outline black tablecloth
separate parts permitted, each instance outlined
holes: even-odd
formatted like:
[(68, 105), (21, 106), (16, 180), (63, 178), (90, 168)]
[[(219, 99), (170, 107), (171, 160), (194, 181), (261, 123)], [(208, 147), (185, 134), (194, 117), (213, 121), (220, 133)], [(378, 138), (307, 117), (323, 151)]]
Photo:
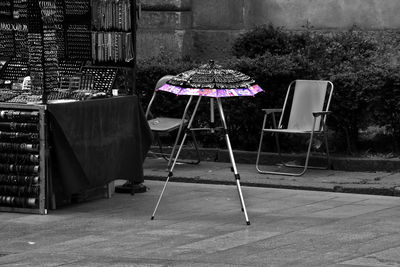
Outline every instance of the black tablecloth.
[(142, 164), (151, 144), (151, 133), (140, 104), (136, 95), (67, 103), (49, 104), (48, 108), (50, 129), (49, 138), (51, 148), (50, 159), (51, 170), (54, 184), (60, 183), (64, 194), (74, 194), (86, 189), (104, 185), (116, 179), (124, 179), (139, 183), (143, 182), (143, 169)]

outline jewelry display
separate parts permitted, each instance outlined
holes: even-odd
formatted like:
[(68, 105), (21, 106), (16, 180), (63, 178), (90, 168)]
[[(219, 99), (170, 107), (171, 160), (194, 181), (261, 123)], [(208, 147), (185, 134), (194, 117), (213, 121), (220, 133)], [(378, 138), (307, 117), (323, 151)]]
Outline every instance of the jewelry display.
[[(43, 91), (47, 90), (46, 99), (62, 99), (70, 97), (63, 90), (76, 91), (75, 95), (81, 99), (82, 94), (77, 91), (108, 92), (111, 88), (115, 79), (116, 71), (112, 69), (110, 73), (104, 70), (88, 70), (80, 71), (84, 61), (91, 61), (96, 64), (106, 63), (123, 64), (129, 63), (134, 58), (131, 28), (131, 1), (125, 0), (12, 0), (0, 2), (0, 14), (7, 14), (8, 20), (0, 20), (0, 35), (5, 38), (0, 38), (0, 58), (8, 58), (7, 64), (0, 74), (0, 102), (21, 103), (36, 102), (42, 99)], [(21, 86), (15, 83), (20, 79), (29, 75), (31, 79), (31, 87), (29, 92), (21, 92)], [(3, 82), (11, 81), (11, 85)]]
[(14, 91), (3, 89), (0, 91), (0, 102), (7, 102), (12, 99), (19, 95), (20, 94)]
[(26, 26), (26, 31), (16, 31), (14, 32), (15, 44), (15, 57), (27, 61), (29, 57), (28, 37), (27, 27)]
[(92, 39), (93, 49), (92, 54), (94, 62), (129, 62), (133, 58), (133, 54), (132, 35), (130, 32), (92, 32)]
[(110, 92), (114, 83), (117, 73), (118, 68), (112, 67), (90, 67), (84, 66), (86, 67), (82, 67), (82, 73), (87, 75), (85, 76), (89, 78), (92, 80), (85, 83), (81, 83), (81, 89), (86, 90), (93, 90), (99, 92)]
[(129, 0), (112, 0), (108, 1), (93, 1), (92, 5), (92, 25), (93, 29), (92, 36), (92, 58), (95, 63), (112, 62), (116, 63), (123, 62), (129, 62), (134, 58), (133, 45), (133, 40), (131, 32), (131, 20), (130, 16), (131, 12), (131, 4)]
[(14, 0), (13, 3), (13, 15), (14, 19), (23, 19), (28, 17), (28, 11), (27, 13), (28, 4), (27, 0)]
[(95, 30), (106, 31), (131, 31), (131, 16), (130, 18), (131, 10), (131, 5), (130, 0), (110, 0), (108, 1), (93, 1), (92, 6), (92, 25)]
[(90, 0), (65, 0), (65, 22), (66, 36), (65, 34), (66, 49), (65, 53), (68, 55), (68, 59), (73, 60), (91, 60), (91, 27)]
[(41, 11), (38, 0), (28, 0), (27, 6), (28, 14), (28, 32), (33, 33), (41, 33), (43, 23), (42, 22), (42, 18)]
[(11, 17), (12, 15), (12, 11), (11, 0), (4, 0), (0, 2), (0, 16)]
[(12, 109), (0, 109), (0, 205), (0, 211), (8, 208), (13, 209), (30, 209), (35, 210), (39, 209), (40, 200), (43, 199), (44, 185), (40, 177), (40, 126), (39, 128), (40, 115), (39, 111)]
[(89, 13), (90, 7), (90, 0), (66, 0), (65, 3), (65, 9), (66, 15), (73, 15), (77, 16), (86, 15)]
[(15, 52), (14, 47), (14, 34), (12, 31), (0, 30), (0, 36), (4, 36), (1, 38), (0, 39), (0, 53), (1, 57), (9, 57), (13, 56)]
[(20, 78), (22, 77), (26, 77), (28, 74), (28, 62), (25, 61), (19, 58), (12, 58), (12, 59), (8, 61), (6, 65), (3, 68), (2, 72), (1, 79), (5, 80), (16, 81)]
[(41, 103), (42, 99), (42, 95), (35, 94), (29, 93), (20, 93), (15, 97), (7, 101), (9, 103), (37, 103), (35, 104)]
[(61, 77), (70, 77), (76, 75), (80, 70), (83, 65), (84, 62), (82, 61), (63, 60), (62, 60), (60, 60), (59, 63), (59, 73)]
[(79, 24), (68, 24), (66, 39), (67, 43), (67, 49), (66, 53), (68, 54), (68, 58), (78, 60), (91, 60), (91, 36), (90, 29), (89, 25)]

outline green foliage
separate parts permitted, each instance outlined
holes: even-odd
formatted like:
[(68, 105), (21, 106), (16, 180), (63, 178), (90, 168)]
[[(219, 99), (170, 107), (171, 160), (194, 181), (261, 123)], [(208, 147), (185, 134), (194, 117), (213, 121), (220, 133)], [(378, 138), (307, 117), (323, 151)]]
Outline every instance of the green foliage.
[(245, 57), (254, 58), (262, 55), (267, 51), (272, 54), (277, 54), (281, 55), (290, 53), (292, 50), (292, 46), (291, 37), (280, 29), (271, 26), (265, 27), (260, 26), (246, 33), (238, 38), (235, 42), (232, 49), (233, 53), (236, 57)]
[[(336, 151), (356, 152), (359, 148), (359, 131), (370, 126), (382, 126), (393, 138), (393, 151), (399, 152), (400, 128), (400, 70), (397, 49), (388, 49), (387, 42), (377, 42), (374, 34), (352, 30), (345, 32), (329, 33), (310, 31), (292, 33), (270, 26), (256, 28), (239, 37), (233, 46), (233, 57), (223, 62), (217, 62), (225, 67), (235, 69), (252, 76), (265, 91), (253, 97), (230, 98), (224, 99), (223, 103), (228, 122), (232, 144), (236, 149), (255, 150), (258, 145), (263, 117), (262, 108), (281, 108), (289, 83), (296, 79), (324, 79), (331, 80), (335, 87), (331, 106), (332, 114), (328, 119), (328, 127), (334, 131), (331, 142)], [(172, 60), (167, 56), (156, 59), (139, 62), (137, 85), (141, 92), (143, 103), (148, 103), (157, 80), (165, 74), (176, 74), (200, 65), (200, 62)], [(157, 107), (163, 112), (174, 114), (178, 117), (182, 114), (183, 106), (187, 99), (183, 97), (173, 97), (172, 100), (163, 99)], [(201, 141), (205, 145), (224, 144), (223, 139), (203, 137)], [(198, 116), (197, 124), (208, 126), (208, 113)], [(392, 44), (396, 44), (400, 37), (396, 34), (392, 34), (393, 40)], [(292, 148), (296, 145), (288, 139), (287, 148)], [(377, 39), (382, 40), (381, 36)]]
[[(283, 84), (289, 84), (292, 79), (280, 75), (290, 69), (296, 73), (291, 76), (295, 79), (327, 79), (333, 81), (335, 88), (331, 108), (333, 112), (328, 121), (329, 127), (335, 131), (335, 141), (336, 149), (351, 152), (357, 149), (359, 130), (374, 125), (384, 126), (395, 138), (399, 136), (400, 131), (399, 112), (399, 85), (398, 64), (395, 59), (399, 58), (392, 52), (396, 49), (388, 50), (388, 43), (380, 35), (378, 39), (371, 33), (353, 30), (343, 32), (329, 33), (306, 31), (300, 33), (294, 32), (289, 32), (269, 26), (267, 27), (258, 27), (239, 37), (233, 47), (233, 54), (238, 57), (248, 57), (260, 63), (254, 72), (250, 68), (247, 74), (252, 75), (261, 71), (267, 76), (271, 73), (275, 79), (273, 83), (259, 75), (256, 79), (267, 86), (267, 94), (271, 93), (271, 98), (279, 103), (283, 103), (277, 94)], [(287, 56), (290, 61), (282, 61), (280, 66), (274, 66), (278, 69), (270, 69), (263, 61), (262, 57), (266, 55), (272, 58)], [(264, 107), (275, 107), (272, 103), (265, 101)], [(398, 143), (394, 142), (393, 150), (398, 151), (399, 147)], [(394, 34), (392, 40), (399, 40), (398, 34)]]
[(388, 132), (392, 136), (394, 151), (400, 151), (400, 67), (391, 69), (388, 73), (387, 78), (384, 84), (380, 89), (379, 93), (374, 99), (373, 106), (375, 121), (380, 126), (384, 126)]

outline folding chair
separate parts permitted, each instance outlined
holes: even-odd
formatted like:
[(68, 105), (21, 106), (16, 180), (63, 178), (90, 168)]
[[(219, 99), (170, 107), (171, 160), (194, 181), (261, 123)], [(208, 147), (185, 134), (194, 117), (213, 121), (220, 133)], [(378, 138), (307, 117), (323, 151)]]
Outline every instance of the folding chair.
[[(159, 155), (168, 161), (168, 166), (170, 166), (172, 162), (175, 151), (174, 151), (177, 146), (180, 137), (182, 133), (182, 129), (187, 125), (189, 117), (188, 108), (189, 110), (190, 103), (187, 103), (182, 118), (178, 118), (159, 116), (155, 116), (151, 112), (151, 107), (155, 100), (158, 93), (158, 89), (162, 86), (169, 80), (174, 76), (171, 75), (166, 75), (159, 79), (157, 83), (152, 97), (147, 107), (145, 115), (148, 121), (149, 126), (153, 133), (159, 148), (159, 152), (150, 152), (156, 155)], [(178, 130), (172, 150), (170, 154), (166, 153), (163, 148), (163, 145), (161, 141), (160, 135), (165, 134), (170, 134), (177, 130)], [(192, 164), (197, 164), (201, 161), (198, 146), (194, 132), (190, 131), (191, 136), (193, 141), (193, 146), (196, 152), (196, 160), (181, 160), (178, 162)]]
[[(330, 162), (326, 128), (326, 120), (328, 113), (333, 91), (333, 85), (330, 81), (308, 80), (296, 80), (291, 82), (288, 88), (284, 104), (282, 109), (262, 109), (265, 113), (261, 133), (256, 162), (256, 168), (259, 173), (297, 176), (301, 176), (306, 172), (307, 168), (328, 169), (330, 166)], [(263, 139), (265, 133), (270, 133), (275, 135), (276, 146), (279, 157), (281, 160), (281, 153), (278, 134), (301, 134), (309, 136), (308, 148), (305, 160), (304, 165), (289, 164), (283, 163), (287, 167), (297, 167), (303, 169), (299, 172), (279, 172), (262, 170), (259, 165), (261, 151)], [(316, 135), (323, 135), (326, 151), (327, 166), (323, 167), (309, 166), (309, 158), (315, 134)], [(268, 114), (271, 115), (273, 128), (266, 128)], [(276, 113), (281, 113), (279, 124), (276, 126)]]

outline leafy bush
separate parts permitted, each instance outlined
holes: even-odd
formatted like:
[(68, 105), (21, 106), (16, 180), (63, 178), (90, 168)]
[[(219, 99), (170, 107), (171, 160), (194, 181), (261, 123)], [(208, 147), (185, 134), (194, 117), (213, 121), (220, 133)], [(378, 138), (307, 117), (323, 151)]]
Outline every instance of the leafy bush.
[[(239, 37), (233, 47), (233, 54), (238, 57), (247, 57), (256, 59), (263, 55), (275, 56), (288, 56), (297, 67), (294, 78), (309, 79), (327, 79), (333, 81), (335, 88), (334, 95), (331, 106), (332, 114), (328, 121), (329, 127), (336, 132), (335, 144), (337, 149), (351, 152), (357, 149), (359, 131), (371, 125), (385, 126), (394, 136), (400, 133), (398, 101), (399, 97), (398, 84), (398, 63), (394, 61), (393, 50), (387, 49), (387, 42), (378, 42), (374, 35), (367, 32), (352, 30), (344, 32), (330, 33), (307, 31), (299, 33), (288, 32), (268, 26), (269, 27), (258, 27)], [(275, 85), (268, 83), (268, 89), (274, 91)], [(398, 143), (394, 142), (394, 150), (398, 151)], [(277, 82), (289, 84), (290, 79)], [(287, 65), (283, 65), (278, 67), (284, 71)], [(271, 95), (271, 99), (279, 99), (275, 95)]]
[(375, 121), (380, 126), (384, 126), (388, 132), (392, 136), (393, 150), (398, 152), (400, 149), (400, 68), (398, 67), (390, 70), (388, 74), (384, 84), (380, 89), (379, 94), (375, 98), (373, 105)]
[[(261, 108), (281, 108), (290, 81), (297, 79), (327, 79), (332, 81), (335, 87), (331, 107), (332, 113), (328, 120), (328, 127), (334, 131), (331, 142), (337, 151), (356, 152), (359, 148), (359, 131), (372, 125), (383, 126), (393, 137), (393, 151), (399, 151), (400, 130), (400, 71), (396, 49), (387, 49), (387, 42), (377, 42), (373, 34), (353, 30), (345, 32), (329, 33), (308, 31), (292, 33), (270, 26), (266, 27), (258, 27), (239, 37), (233, 46), (233, 57), (223, 62), (217, 62), (225, 67), (235, 69), (252, 76), (265, 91), (253, 97), (227, 98), (222, 101), (227, 119), (234, 149), (255, 150), (258, 145), (263, 115)], [(148, 103), (157, 80), (165, 74), (176, 74), (201, 64), (197, 62), (171, 60), (167, 57), (143, 61), (138, 64), (138, 72), (137, 85), (141, 93), (144, 106)], [(167, 99), (167, 93), (158, 106), (164, 113), (168, 112), (178, 117), (182, 114), (183, 107), (187, 100), (184, 96)], [(224, 139), (206, 136), (200, 138), (204, 146), (224, 145)], [(202, 105), (203, 113), (199, 115), (196, 123), (206, 127), (209, 123), (208, 119), (209, 106)], [(296, 147), (295, 143), (286, 142), (288, 150)]]
[(293, 50), (293, 43), (290, 39), (292, 37), (278, 28), (275, 28), (271, 26), (265, 27), (258, 27), (244, 34), (238, 38), (233, 45), (233, 55), (237, 57), (245, 57), (254, 58), (262, 55), (266, 52), (273, 54), (277, 54), (281, 55), (286, 54), (290, 54)]

